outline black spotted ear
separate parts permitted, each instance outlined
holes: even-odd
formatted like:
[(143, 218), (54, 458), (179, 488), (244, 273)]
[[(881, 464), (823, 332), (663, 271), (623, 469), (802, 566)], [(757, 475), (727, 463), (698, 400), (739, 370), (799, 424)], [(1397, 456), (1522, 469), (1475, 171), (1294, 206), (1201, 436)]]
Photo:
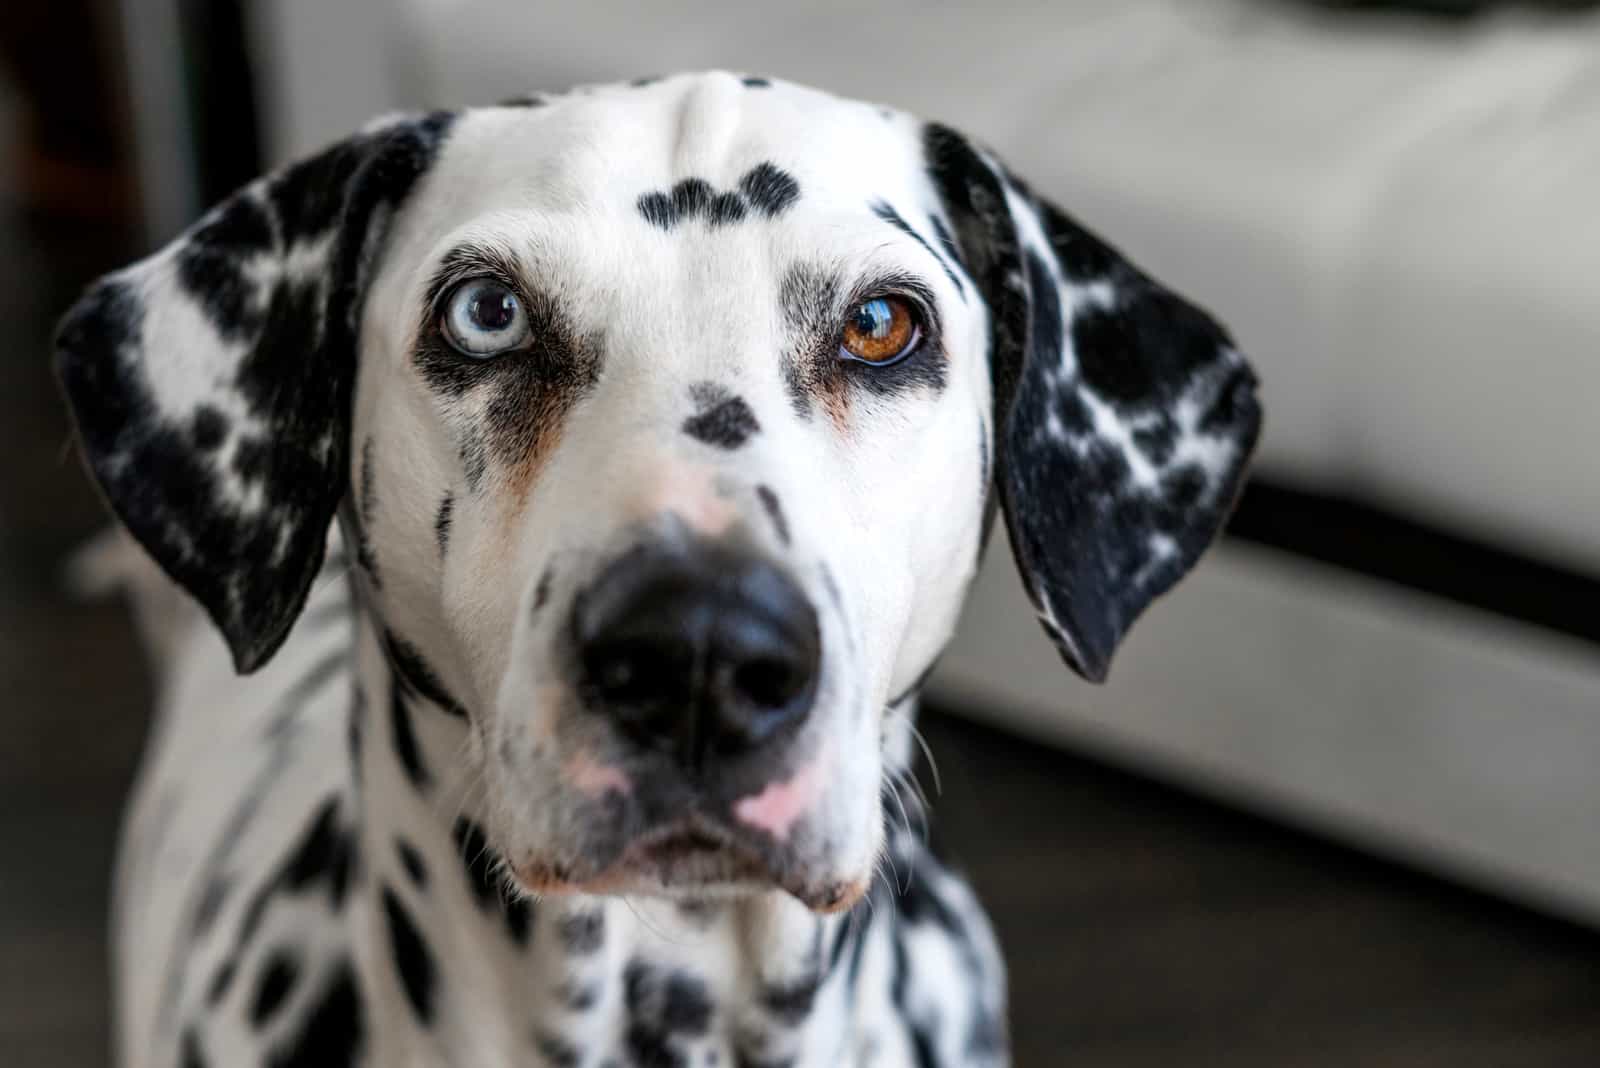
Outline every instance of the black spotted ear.
[(276, 651), (299, 613), (322, 559), (326, 534), (345, 487), (358, 325), (367, 274), (379, 254), (388, 219), (432, 160), (450, 125), (449, 114), (388, 120), (242, 189), (163, 250), (94, 284), (60, 323), (56, 339), (56, 365), (88, 464), (117, 515), (156, 561), (205, 608), (225, 636), (239, 672), (253, 671)]
[(1026, 188), (954, 131), (931, 125), (925, 135), (926, 161), (967, 265), (990, 310), (997, 485), (1018, 567), (1040, 619), (1069, 665), (1091, 681), (1103, 681), (1118, 642), (1144, 609), (1188, 571), (1217, 533), (1236, 498), (1261, 426), (1255, 376), (1222, 327), (1202, 311), (1148, 278), (1116, 251)]

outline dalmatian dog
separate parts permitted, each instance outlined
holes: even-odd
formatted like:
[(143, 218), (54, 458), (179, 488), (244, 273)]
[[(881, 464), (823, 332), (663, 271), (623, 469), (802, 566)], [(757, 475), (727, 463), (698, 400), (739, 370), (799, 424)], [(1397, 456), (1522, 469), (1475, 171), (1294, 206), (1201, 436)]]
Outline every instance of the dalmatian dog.
[(391, 117), (237, 192), (162, 251), (93, 285), (60, 325), (56, 361), (89, 467), (126, 530), (202, 612), (160, 645), (161, 710), (127, 819), (117, 877), (115, 957), (120, 1061), (127, 1066), (528, 1065), (552, 1068), (1005, 1065), (1008, 1055), (1003, 968), (988, 924), (967, 885), (929, 852), (910, 782), (916, 692), (947, 640), (997, 512), (1037, 615), (1072, 670), (1098, 681), (1128, 626), (1196, 561), (1234, 500), (1260, 424), (1253, 373), (1213, 319), (1157, 284), (952, 129), (781, 81), (709, 72), (526, 98), (489, 108)]

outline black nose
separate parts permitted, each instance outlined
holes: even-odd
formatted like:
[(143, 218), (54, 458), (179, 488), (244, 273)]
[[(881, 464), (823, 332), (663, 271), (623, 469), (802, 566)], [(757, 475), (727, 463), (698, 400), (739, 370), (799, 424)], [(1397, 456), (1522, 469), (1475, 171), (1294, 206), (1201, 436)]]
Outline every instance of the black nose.
[(611, 717), (626, 734), (645, 747), (669, 751), (693, 770), (709, 756), (745, 753), (804, 720), (813, 698), (820, 659), (820, 640), (815, 610), (796, 584), (774, 565), (744, 552), (719, 545), (698, 543), (688, 550), (636, 551), (614, 562), (576, 602), (573, 625), (582, 672), (581, 686), (587, 705)]

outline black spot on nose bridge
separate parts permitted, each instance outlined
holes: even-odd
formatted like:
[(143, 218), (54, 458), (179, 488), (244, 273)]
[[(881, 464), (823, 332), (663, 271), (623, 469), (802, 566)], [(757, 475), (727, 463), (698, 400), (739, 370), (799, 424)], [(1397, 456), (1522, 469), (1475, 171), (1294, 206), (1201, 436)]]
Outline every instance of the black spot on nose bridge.
[(696, 412), (685, 420), (681, 429), (691, 437), (714, 447), (731, 450), (741, 447), (750, 437), (759, 432), (760, 425), (748, 404), (740, 397), (713, 383), (706, 382), (691, 387), (691, 397), (696, 406)]

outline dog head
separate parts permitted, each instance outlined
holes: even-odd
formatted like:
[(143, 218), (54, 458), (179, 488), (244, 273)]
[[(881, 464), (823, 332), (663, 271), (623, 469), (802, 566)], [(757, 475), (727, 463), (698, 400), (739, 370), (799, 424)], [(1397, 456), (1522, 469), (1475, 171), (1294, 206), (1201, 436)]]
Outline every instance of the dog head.
[(336, 513), (356, 551), (359, 589), (404, 690), (459, 723), (458, 755), (485, 784), (487, 835), (523, 887), (548, 892), (782, 887), (816, 909), (843, 908), (865, 889), (884, 835), (878, 802), (897, 700), (915, 689), (949, 636), (994, 510), (1003, 511), (1027, 593), (1070, 667), (1098, 681), (1125, 629), (1198, 559), (1234, 499), (1260, 423), (1252, 375), (1222, 329), (1010, 176), (996, 160), (948, 129), (792, 85), (710, 73), (454, 113), (391, 119), (238, 192), (163, 251), (95, 285), (61, 325), (57, 361), (90, 465), (124, 524), (216, 621), (243, 672), (270, 658), (302, 607)]

